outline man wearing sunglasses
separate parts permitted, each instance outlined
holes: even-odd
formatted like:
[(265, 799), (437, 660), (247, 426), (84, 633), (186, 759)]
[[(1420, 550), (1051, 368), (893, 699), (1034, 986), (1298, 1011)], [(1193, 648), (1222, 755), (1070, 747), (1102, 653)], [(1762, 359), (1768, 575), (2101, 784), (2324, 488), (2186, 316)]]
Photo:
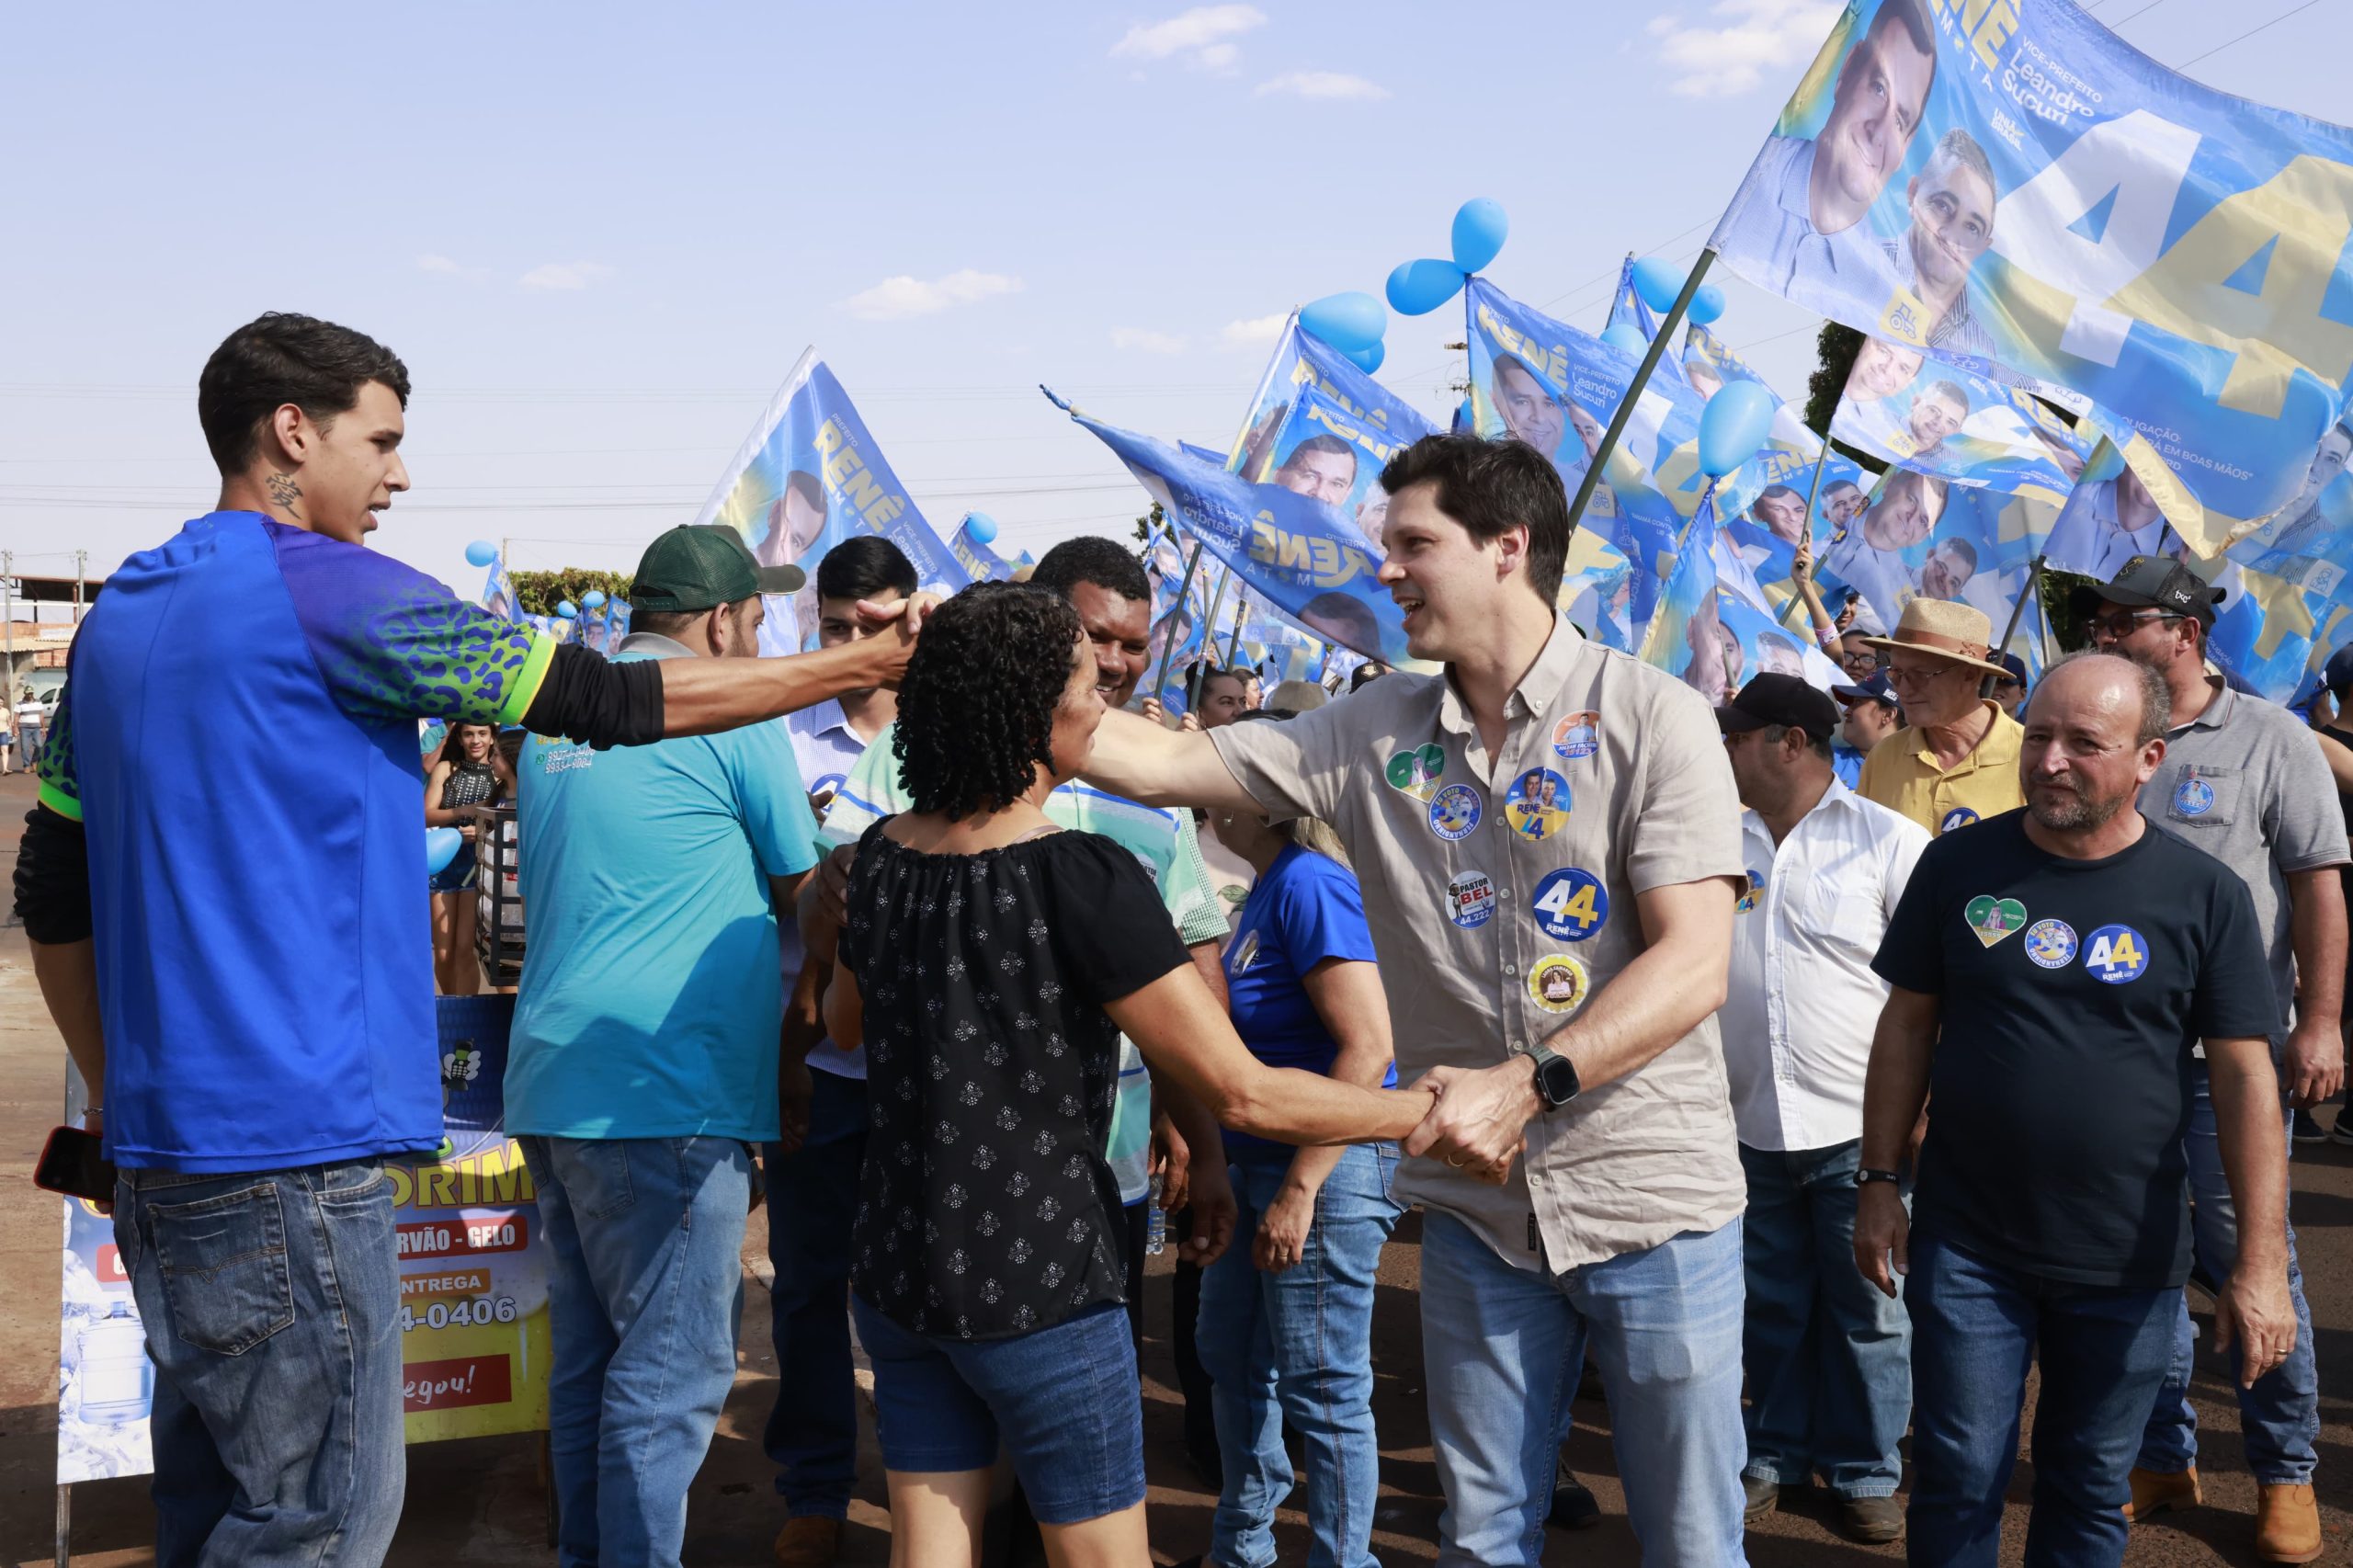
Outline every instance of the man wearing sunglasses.
[[(2205, 663), (2217, 592), (2184, 566), (2165, 557), (2134, 556), (2108, 584), (2076, 590), (2097, 650), (2121, 654), (2156, 672), (2171, 689), (2172, 712), (2164, 763), (2139, 792), (2144, 816), (2230, 866), (2251, 890), (2279, 1007), (2270, 1042), (2280, 1082), (2297, 1108), (2331, 1098), (2344, 1079), (2339, 1024), (2347, 951), (2345, 903), (2339, 869), (2347, 860), (2347, 829), (2333, 778), (2313, 733), (2286, 710), (2232, 690)], [(2260, 1489), (2256, 1554), (2270, 1562), (2304, 1562), (2323, 1547), (2311, 1484), (2319, 1422), (2309, 1318), (2290, 1228), (2288, 1276), (2300, 1333), (2286, 1361), (2239, 1390), (2247, 1459)], [(2194, 1414), (2187, 1400), (2195, 1342), (2186, 1302), (2180, 1311), (2175, 1362), (2147, 1427), (2131, 1480), (2131, 1518), (2199, 1503)], [(2225, 1278), (2237, 1255), (2237, 1226), (2221, 1156), (2204, 1061), (2195, 1062), (2186, 1150), (2194, 1200), (2196, 1259), (2212, 1278)]]

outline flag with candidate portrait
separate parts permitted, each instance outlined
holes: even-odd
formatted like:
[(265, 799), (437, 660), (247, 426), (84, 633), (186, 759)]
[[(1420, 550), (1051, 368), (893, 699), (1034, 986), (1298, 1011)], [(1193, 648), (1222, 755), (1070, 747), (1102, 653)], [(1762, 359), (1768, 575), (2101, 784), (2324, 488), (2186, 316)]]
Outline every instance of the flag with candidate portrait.
[(1060, 407), (1112, 449), (1170, 519), (1245, 585), (1312, 634), (1392, 665), (1405, 660), (1403, 619), (1391, 597), (1375, 580), (1380, 557), (1334, 501), (1272, 481), (1254, 482), (1181, 448), (1097, 421), (1047, 392)]
[(1710, 247), (1739, 277), (1818, 313), (1974, 372), (2083, 396), (2112, 412), (2189, 483), (2191, 507), (2175, 520), (2195, 547), (2216, 552), (2233, 533), (2290, 503), (2321, 438), (2340, 415), (2353, 357), (2353, 131), (2220, 93), (2159, 67), (2066, 0), (1849, 0), (1714, 232)]
[(2017, 619), (2021, 597), (2031, 589), (2035, 566), (2061, 509), (2048, 501), (1993, 490), (1955, 485), (1908, 468), (1895, 468), (1883, 474), (1859, 513), (1834, 531), (1818, 557), (1817, 578), (1828, 597), (1846, 587), (1855, 590), (1882, 625), (1893, 627), (1911, 599), (1922, 597), (1965, 603), (1984, 613), (1997, 632)]
[(1830, 426), (1832, 437), (1882, 460), (1957, 485), (2028, 495), (2055, 506), (2064, 504), (2098, 436), (2095, 426), (2071, 424), (2028, 392), (1946, 364), (1905, 344), (1867, 337), (1853, 365)]
[(1722, 703), (1756, 674), (1792, 674), (1826, 691), (1847, 678), (1814, 642), (1809, 631), (1785, 627), (1764, 604), (1749, 570), (1715, 514), (1712, 496), (1705, 500), (1689, 525), (1642, 645), (1640, 657), (1688, 684), (1712, 706)]
[[(948, 549), (971, 581), (1006, 581), (1010, 579), (1017, 563), (999, 555), (991, 543), (983, 540), (974, 531), (974, 518), (981, 515), (967, 512), (947, 540)], [(994, 536), (995, 527), (992, 522), (985, 530)]]
[(950, 594), (974, 580), (907, 494), (841, 385), (812, 348), (803, 352), (697, 516), (695, 523), (734, 527), (762, 566), (795, 564), (804, 568), (812, 585), (794, 596), (770, 596), (759, 636), (762, 653), (789, 653), (813, 645), (818, 610), (813, 581), (825, 553), (843, 539), (868, 532), (889, 539), (910, 559), (922, 587)]

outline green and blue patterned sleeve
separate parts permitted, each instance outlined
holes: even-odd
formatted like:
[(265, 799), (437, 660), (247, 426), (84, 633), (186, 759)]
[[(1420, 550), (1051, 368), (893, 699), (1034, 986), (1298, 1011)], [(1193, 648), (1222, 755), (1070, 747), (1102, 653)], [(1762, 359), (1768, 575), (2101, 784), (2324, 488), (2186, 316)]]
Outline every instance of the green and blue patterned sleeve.
[(49, 726), (34, 768), (39, 783), (38, 801), (69, 820), (79, 824), (83, 819), (73, 738), (71, 686), (70, 678)]
[(356, 718), (378, 722), (432, 717), (451, 722), (517, 724), (542, 684), (558, 646), (552, 639), (460, 600), (439, 582), (378, 552), (299, 529), (272, 525), (270, 530), (280, 572), (313, 659), (339, 707)]

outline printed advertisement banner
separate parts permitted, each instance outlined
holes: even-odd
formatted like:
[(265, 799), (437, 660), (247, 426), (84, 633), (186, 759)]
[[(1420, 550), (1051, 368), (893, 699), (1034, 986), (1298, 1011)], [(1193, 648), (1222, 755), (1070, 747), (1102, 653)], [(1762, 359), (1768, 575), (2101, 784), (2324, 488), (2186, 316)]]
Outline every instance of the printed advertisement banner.
[(2200, 503), (2177, 520), (2196, 547), (2213, 552), (2243, 524), (2267, 517), (2290, 501), (2323, 435), (2339, 416), (2353, 357), (2353, 131), (2224, 95), (2164, 69), (2063, 0), (1849, 0), (1709, 242), (1725, 266), (1755, 285), (1874, 336), (1926, 349), (1966, 370), (2080, 392), (2146, 436)]
[[(909, 498), (843, 388), (812, 348), (803, 353), (695, 518), (698, 524), (722, 523), (737, 528), (762, 565), (800, 564), (813, 581), (824, 554), (841, 540), (861, 532), (887, 537), (908, 556), (923, 587), (950, 594), (974, 579)], [(759, 637), (764, 654), (790, 653), (814, 645), (818, 596), (806, 587), (796, 595), (771, 597)]]
[[(503, 1086), (514, 997), (487, 995), (437, 1001), (448, 1144), (433, 1164), (386, 1163), (395, 1209), (406, 1438), (411, 1443), (546, 1428), (551, 1347), (545, 1259), (533, 1183), (517, 1144), (503, 1130)], [(57, 1483), (152, 1472), (148, 1421), (154, 1385), (143, 1329), (108, 1218), (80, 1199), (66, 1199), (64, 1210)], [(67, 1121), (77, 1124), (87, 1099), (83, 1084), (69, 1069)]]

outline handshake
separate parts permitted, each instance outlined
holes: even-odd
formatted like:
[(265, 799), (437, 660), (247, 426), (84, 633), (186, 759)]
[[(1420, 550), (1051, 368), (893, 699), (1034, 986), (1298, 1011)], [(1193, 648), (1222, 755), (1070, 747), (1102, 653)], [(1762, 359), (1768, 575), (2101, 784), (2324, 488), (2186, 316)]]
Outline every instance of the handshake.
[(1514, 1160), (1525, 1151), (1527, 1125), (1544, 1107), (1535, 1085), (1532, 1062), (1528, 1056), (1516, 1054), (1495, 1066), (1481, 1069), (1436, 1067), (1407, 1087), (1409, 1092), (1427, 1092), (1436, 1096), (1431, 1109), (1403, 1146), (1406, 1155), (1434, 1158), (1493, 1186), (1505, 1184)]

